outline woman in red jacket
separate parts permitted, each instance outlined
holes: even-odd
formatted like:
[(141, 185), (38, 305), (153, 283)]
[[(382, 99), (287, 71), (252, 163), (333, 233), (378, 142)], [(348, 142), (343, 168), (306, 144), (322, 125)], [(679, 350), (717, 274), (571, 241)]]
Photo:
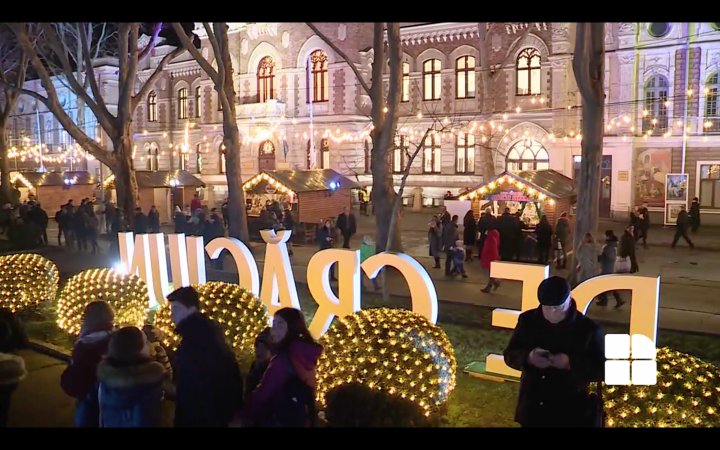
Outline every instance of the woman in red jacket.
[(66, 394), (77, 399), (75, 418), (75, 426), (80, 427), (99, 427), (98, 385), (97, 372), (98, 365), (107, 351), (113, 327), (114, 314), (109, 304), (104, 301), (95, 301), (86, 305), (80, 335), (73, 348), (71, 361), (69, 365), (61, 375), (61, 387)]
[(314, 417), (315, 371), (318, 360), (322, 352), (322, 348), (312, 337), (307, 328), (301, 311), (291, 308), (282, 308), (274, 314), (271, 336), (274, 343), (276, 352), (269, 364), (258, 386), (250, 395), (245, 409), (244, 422), (249, 425), (267, 427), (296, 427), (311, 426)]
[(492, 228), (489, 232), (483, 244), (481, 259), (481, 267), (487, 271), (489, 279), (488, 283), (482, 292), (489, 293), (491, 288), (497, 289), (501, 283), (490, 276), (490, 272), (491, 262), (500, 259), (500, 236), (498, 230)]

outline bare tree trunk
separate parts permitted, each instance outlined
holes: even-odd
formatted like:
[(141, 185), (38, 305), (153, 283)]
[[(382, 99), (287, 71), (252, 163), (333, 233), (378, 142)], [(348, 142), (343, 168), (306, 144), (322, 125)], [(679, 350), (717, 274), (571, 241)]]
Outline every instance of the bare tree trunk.
[(8, 144), (7, 139), (7, 120), (0, 122), (0, 188), (5, 201), (10, 201), (13, 199), (12, 192), (12, 188), (9, 175)]
[[(229, 235), (247, 243), (249, 240), (249, 233), (247, 221), (247, 213), (242, 179), (241, 174), (241, 147), (237, 125), (236, 121), (228, 119), (223, 121), (224, 137), (223, 142), (226, 147), (226, 168), (228, 191)], [(231, 104), (232, 114), (228, 111), (223, 112), (224, 116), (230, 116), (235, 117), (235, 106), (233, 101)]]
[(574, 249), (577, 249), (585, 233), (596, 233), (598, 226), (598, 206), (600, 186), (600, 176), (599, 169), (601, 164), (603, 149), (604, 121), (604, 23), (577, 23), (573, 68), (582, 100), (582, 142), (581, 177), (579, 181), (577, 213), (574, 240)]
[(126, 223), (131, 226), (134, 226), (135, 209), (139, 201), (139, 192), (132, 154), (133, 150), (133, 143), (132, 138), (131, 127), (129, 124), (125, 127), (125, 131), (118, 141), (113, 141), (115, 166), (112, 169), (115, 176), (115, 182), (117, 198), (117, 207), (121, 208), (125, 214)]

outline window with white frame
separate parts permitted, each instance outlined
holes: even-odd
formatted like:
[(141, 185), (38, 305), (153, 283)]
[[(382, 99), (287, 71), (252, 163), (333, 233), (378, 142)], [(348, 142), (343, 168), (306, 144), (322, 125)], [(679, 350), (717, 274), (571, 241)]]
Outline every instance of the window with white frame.
[(321, 141), (321, 169), (330, 169), (330, 154), (329, 139), (323, 138)]
[(434, 134), (425, 139), (423, 169), (424, 173), (441, 173), (441, 136)]
[(223, 143), (219, 144), (219, 170), (220, 174), (225, 174), (226, 172), (226, 150), (225, 146)]
[(407, 152), (409, 147), (408, 144), (408, 137), (404, 135), (396, 135), (394, 139), (393, 158), (392, 167), (394, 173), (401, 173), (404, 171)]
[(545, 170), (549, 168), (549, 157), (546, 149), (538, 142), (533, 139), (524, 139), (515, 143), (508, 152), (506, 158), (506, 171), (519, 172), (527, 170)]
[(541, 93), (540, 83), (541, 77), (541, 56), (539, 51), (534, 48), (525, 48), (519, 53), (516, 63), (516, 93), (518, 96), (527, 95), (536, 95)]
[(643, 132), (652, 131), (656, 133), (661, 133), (666, 131), (668, 126), (668, 109), (669, 103), (668, 99), (669, 85), (667, 78), (661, 75), (655, 75), (648, 80), (645, 85), (643, 120)]
[(720, 209), (720, 161), (712, 163), (704, 164), (699, 164), (698, 176), (699, 180), (699, 203), (702, 208), (715, 209)]
[(179, 153), (178, 151), (179, 157), (179, 169), (182, 170), (187, 170), (187, 154), (184, 149), (180, 149)]
[(439, 59), (428, 59), (423, 64), (423, 82), (424, 100), (439, 100), (441, 95), (441, 63)]
[(474, 139), (475, 141), (474, 134), (461, 132), (456, 136), (456, 154), (455, 161), (456, 173), (474, 173), (475, 156)]
[(159, 151), (157, 143), (151, 143), (146, 146), (147, 150), (147, 170), (151, 171), (155, 171), (159, 170), (159, 158), (158, 153)]
[(177, 100), (178, 104), (177, 106), (178, 116), (177, 114), (178, 119), (187, 119), (188, 94), (188, 88), (182, 88), (178, 90), (177, 96)]
[(466, 56), (462, 56), (456, 60), (456, 99), (475, 98), (475, 57), (467, 55)]
[(147, 114), (149, 122), (157, 122), (157, 97), (154, 91), (151, 91), (148, 96), (147, 105)]
[(310, 86), (308, 90), (307, 101), (315, 103), (320, 102), (327, 102), (329, 99), (329, 83), (328, 60), (327, 54), (322, 50), (317, 50), (311, 53), (308, 68), (308, 73), (310, 82)]
[(712, 132), (720, 132), (720, 114), (718, 106), (718, 94), (720, 87), (719, 72), (716, 72), (708, 78), (705, 89), (705, 114), (703, 127), (705, 131)]
[(196, 175), (197, 174), (201, 174), (202, 172), (202, 162), (203, 164), (202, 157), (202, 143), (197, 143), (196, 146), (195, 170)]
[(402, 62), (402, 75), (401, 98), (401, 102), (408, 102), (410, 98), (410, 64), (407, 62)]
[(262, 58), (258, 66), (257, 75), (258, 103), (262, 103), (275, 98), (274, 80), (275, 74), (274, 72), (275, 64), (271, 56), (267, 56)]
[(201, 87), (199, 86), (195, 88), (195, 116), (196, 118), (200, 118), (202, 113), (202, 102)]

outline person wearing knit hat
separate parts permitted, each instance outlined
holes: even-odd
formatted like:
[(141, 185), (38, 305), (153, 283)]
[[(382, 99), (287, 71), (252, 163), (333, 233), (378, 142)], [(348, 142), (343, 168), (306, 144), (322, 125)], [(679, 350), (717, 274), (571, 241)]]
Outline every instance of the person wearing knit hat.
[(133, 326), (128, 326), (116, 331), (110, 340), (107, 357), (98, 365), (100, 421), (100, 427), (159, 427), (161, 422), (162, 382), (166, 371), (161, 364), (151, 359), (149, 346), (145, 334), (139, 329)]
[(112, 309), (106, 301), (93, 301), (85, 306), (81, 329), (78, 340), (75, 342), (72, 353), (71, 362), (61, 375), (61, 387), (66, 394), (77, 399), (75, 418), (75, 426), (80, 427), (98, 427), (99, 409), (97, 395), (97, 378), (96, 373), (97, 367), (102, 358), (106, 354), (113, 326), (114, 314)]
[(604, 332), (595, 322), (581, 313), (572, 297), (569, 284), (563, 277), (553, 276), (540, 283), (537, 294), (540, 305), (520, 315), (512, 337), (503, 355), (507, 365), (522, 372), (521, 382), (515, 420), (524, 427), (602, 427), (602, 402), (595, 402), (589, 395), (589, 383), (602, 381), (605, 361), (604, 352)]

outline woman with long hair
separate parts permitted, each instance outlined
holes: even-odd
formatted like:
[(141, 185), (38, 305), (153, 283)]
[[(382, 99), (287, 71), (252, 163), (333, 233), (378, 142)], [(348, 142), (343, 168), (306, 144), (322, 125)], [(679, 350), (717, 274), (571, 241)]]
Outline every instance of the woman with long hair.
[(271, 330), (271, 337), (274, 344), (275, 354), (271, 360), (257, 387), (250, 395), (247, 402), (244, 417), (245, 422), (250, 425), (268, 427), (300, 427), (311, 426), (314, 418), (315, 370), (323, 348), (313, 338), (308, 330), (301, 311), (293, 308), (282, 308), (275, 313)]

